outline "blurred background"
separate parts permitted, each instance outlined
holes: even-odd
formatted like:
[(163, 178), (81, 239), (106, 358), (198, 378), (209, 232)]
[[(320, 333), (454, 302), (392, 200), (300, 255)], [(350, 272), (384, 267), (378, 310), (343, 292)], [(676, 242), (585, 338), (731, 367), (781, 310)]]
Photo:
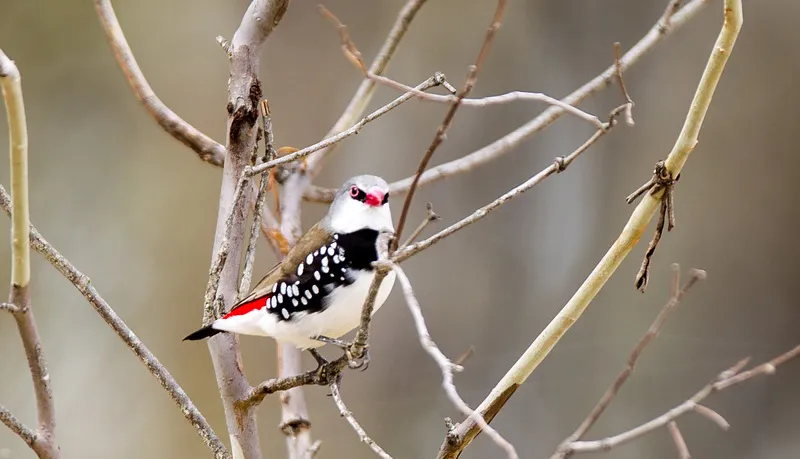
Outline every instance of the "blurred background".
[[(797, 183), (800, 160), (795, 146), (800, 90), (792, 81), (800, 63), (800, 38), (796, 26), (800, 3), (789, 0), (766, 0), (745, 3), (745, 24), (677, 191), (677, 228), (663, 238), (653, 261), (650, 288), (642, 295), (632, 285), (653, 226), (583, 316), (494, 421), (524, 458), (545, 458), (582, 421), (625, 362), (631, 350), (669, 296), (670, 263), (707, 269), (709, 278), (692, 292), (644, 355), (634, 375), (588, 438), (598, 438), (631, 428), (682, 402), (721, 371), (747, 355), (760, 363), (800, 342), (800, 309), (797, 304)], [(0, 45), (21, 69), (29, 124), (32, 220), (45, 237), (91, 278), (98, 290), (175, 376), (227, 444), (223, 414), (206, 345), (180, 341), (200, 324), (222, 171), (203, 162), (154, 123), (135, 99), (113, 57), (90, 1), (0, 0)], [(632, 209), (623, 198), (649, 177), (654, 163), (670, 151), (721, 23), (722, 3), (716, 0), (624, 75), (635, 103), (635, 127), (618, 126), (570, 168), (475, 225), (405, 263), (433, 334), (443, 351), (454, 359), (472, 344), (476, 351), (456, 381), (464, 398), (475, 407), (586, 277), (620, 232)], [(42, 258), (34, 253), (32, 298), (57, 400), (58, 439), (65, 458), (209, 457), (208, 450), (159, 385), (74, 288)], [(629, 48), (654, 25), (668, 1), (606, 0), (512, 1), (475, 90), (475, 97), (523, 89), (563, 97), (612, 63), (612, 42)], [(142, 70), (161, 99), (186, 120), (217, 140), (224, 140), (227, 60), (213, 37), (232, 37), (248, 1), (115, 1), (116, 12)], [(397, 458), (434, 457), (445, 433), (443, 417), (462, 418), (441, 391), (439, 369), (421, 348), (398, 287), (374, 322), (371, 369), (346, 375), (342, 395), (373, 438)], [(334, 123), (362, 78), (342, 55), (336, 30), (316, 12), (316, 2), (295, 1), (264, 49), (261, 76), (272, 111), (277, 144), (301, 147), (318, 141)], [(728, 433), (694, 413), (678, 421), (695, 458), (794, 458), (800, 456), (800, 361), (766, 376), (712, 397), (707, 403), (733, 424)], [(573, 150), (593, 132), (587, 123), (566, 117), (492, 164), (425, 188), (417, 195), (410, 226), (421, 220), (428, 200), (448, 225)], [(412, 85), (441, 70), (459, 87), (476, 54), (496, 4), (492, 1), (430, 0), (417, 15), (387, 75)], [(355, 173), (376, 173), (393, 182), (414, 172), (447, 107), (412, 101), (342, 143), (316, 183), (333, 188)], [(481, 109), (462, 108), (434, 165), (472, 152), (535, 117), (545, 106), (521, 102)], [(29, 374), (13, 319), (0, 315), (0, 401), (31, 426), (36, 422)], [(374, 57), (404, 1), (362, 2), (327, 0), (323, 3), (344, 22), (368, 62)], [(307, 388), (314, 438), (322, 440), (321, 458), (374, 456), (340, 417), (325, 388)], [(666, 429), (597, 457), (661, 459), (678, 455)], [(246, 373), (253, 384), (276, 374), (273, 340), (243, 337)], [(258, 411), (264, 457), (286, 457), (277, 397), (269, 397)], [(581, 106), (602, 118), (622, 100), (614, 85)], [(21, 440), (0, 427), (0, 457), (34, 458)], [(466, 458), (500, 457), (503, 453), (483, 435), (464, 453)], [(262, 240), (255, 275), (263, 274), (275, 260)], [(306, 204), (306, 228), (324, 214), (325, 206)], [(399, 94), (382, 87), (370, 107), (376, 108)], [(0, 285), (8, 285), (10, 262), (1, 262)], [(0, 161), (2, 183), (8, 187), (8, 161)], [(9, 224), (1, 224), (0, 239), (9, 240)], [(1, 122), (0, 145), (7, 145), (5, 121)], [(0, 259), (9, 260), (9, 244), (1, 245)]]

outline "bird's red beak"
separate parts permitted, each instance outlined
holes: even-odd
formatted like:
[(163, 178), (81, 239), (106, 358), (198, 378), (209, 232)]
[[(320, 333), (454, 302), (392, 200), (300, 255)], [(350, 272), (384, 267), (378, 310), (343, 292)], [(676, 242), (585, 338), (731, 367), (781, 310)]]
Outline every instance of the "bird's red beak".
[(380, 188), (372, 187), (367, 194), (365, 201), (366, 204), (373, 207), (377, 207), (381, 205), (383, 201), (385, 194)]

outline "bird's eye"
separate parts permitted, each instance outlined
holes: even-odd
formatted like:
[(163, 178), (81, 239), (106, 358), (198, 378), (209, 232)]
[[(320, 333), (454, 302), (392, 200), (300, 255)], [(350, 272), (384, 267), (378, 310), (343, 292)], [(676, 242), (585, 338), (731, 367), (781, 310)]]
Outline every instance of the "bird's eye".
[(359, 201), (364, 202), (366, 198), (366, 193), (357, 186), (355, 185), (354, 185), (350, 187), (349, 193), (351, 197), (352, 198)]

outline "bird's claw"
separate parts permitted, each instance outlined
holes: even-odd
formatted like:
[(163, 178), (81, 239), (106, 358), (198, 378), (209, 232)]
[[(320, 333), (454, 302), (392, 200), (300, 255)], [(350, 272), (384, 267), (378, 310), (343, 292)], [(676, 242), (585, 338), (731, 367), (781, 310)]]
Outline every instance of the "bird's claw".
[(324, 379), (326, 370), (329, 363), (329, 361), (322, 356), (317, 350), (313, 349), (309, 349), (309, 351), (314, 358), (318, 365), (317, 369), (315, 371), (317, 376), (320, 380)]
[(368, 347), (365, 347), (360, 358), (356, 358), (351, 352), (350, 348), (344, 349), (348, 359), (348, 367), (352, 369), (361, 369), (361, 371), (366, 371), (369, 366), (371, 360)]

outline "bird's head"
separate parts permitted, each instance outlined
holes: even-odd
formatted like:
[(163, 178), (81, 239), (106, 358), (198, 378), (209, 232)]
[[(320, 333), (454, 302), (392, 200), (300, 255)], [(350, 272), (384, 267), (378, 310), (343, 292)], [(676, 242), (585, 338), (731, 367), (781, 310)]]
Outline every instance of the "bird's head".
[(386, 181), (379, 177), (372, 175), (361, 175), (348, 179), (337, 192), (326, 216), (326, 222), (329, 229), (337, 233), (348, 233), (362, 229), (373, 229), (377, 231), (394, 231), (389, 204), (389, 187)]

